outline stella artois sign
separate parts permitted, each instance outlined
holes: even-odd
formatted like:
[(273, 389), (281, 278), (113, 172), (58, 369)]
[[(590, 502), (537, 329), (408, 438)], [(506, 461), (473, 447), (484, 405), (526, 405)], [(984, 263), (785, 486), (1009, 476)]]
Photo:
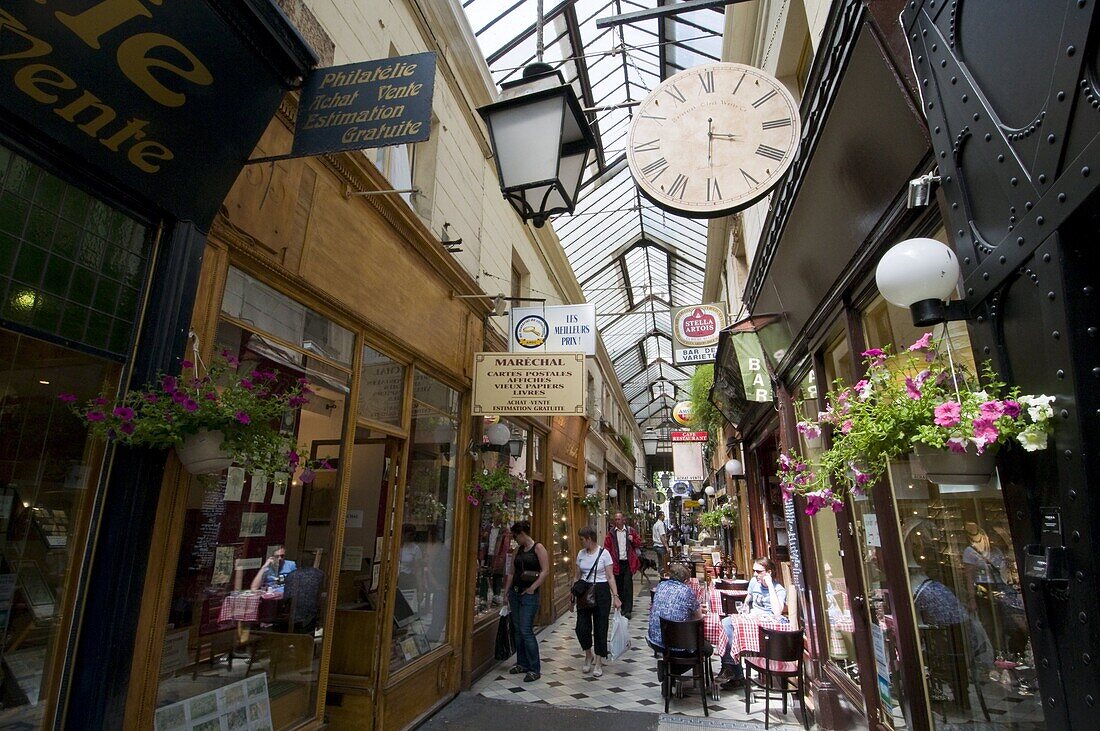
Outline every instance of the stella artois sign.
[(725, 324), (724, 310), (721, 305), (710, 304), (692, 306), (673, 310), (673, 358), (675, 364), (694, 364), (714, 362), (720, 333)]

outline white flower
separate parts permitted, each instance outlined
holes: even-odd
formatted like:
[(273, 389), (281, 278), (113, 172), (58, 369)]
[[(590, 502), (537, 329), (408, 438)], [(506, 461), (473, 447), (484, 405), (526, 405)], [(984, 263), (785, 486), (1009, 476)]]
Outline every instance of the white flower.
[(861, 400), (865, 400), (871, 396), (873, 390), (873, 386), (872, 382), (868, 381), (859, 391), (859, 396)]
[(1035, 425), (1029, 425), (1017, 435), (1017, 439), (1027, 452), (1032, 452), (1047, 448), (1047, 434), (1045, 430)]
[(1029, 415), (1032, 421), (1037, 423), (1045, 421), (1053, 416), (1053, 410), (1050, 404), (1055, 400), (1054, 396), (1041, 395), (1035, 396), (1028, 395), (1018, 398), (1019, 402), (1027, 406)]

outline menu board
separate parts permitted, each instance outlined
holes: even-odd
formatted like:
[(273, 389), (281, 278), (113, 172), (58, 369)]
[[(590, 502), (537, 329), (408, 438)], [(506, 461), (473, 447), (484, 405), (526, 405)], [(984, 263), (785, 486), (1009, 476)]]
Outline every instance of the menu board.
[(804, 589), (803, 582), (801, 558), (796, 515), (793, 499), (785, 499), (784, 504), (784, 513), (788, 536), (788, 551), (793, 583), (798, 590)]

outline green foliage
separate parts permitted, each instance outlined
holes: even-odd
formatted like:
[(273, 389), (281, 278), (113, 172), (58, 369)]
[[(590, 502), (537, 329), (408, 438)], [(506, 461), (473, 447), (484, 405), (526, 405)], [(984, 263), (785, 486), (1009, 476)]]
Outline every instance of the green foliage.
[(633, 440), (629, 434), (620, 434), (618, 438), (619, 443), (624, 453), (629, 457), (633, 457)]
[(511, 474), (506, 466), (501, 466), (491, 470), (483, 469), (480, 474), (475, 473), (465, 488), (467, 501), (474, 507), (480, 507), (484, 513), (488, 513), (493, 524), (503, 526), (514, 520), (526, 515), (530, 507), (530, 499), (531, 491), (529, 483), (524, 479)]
[(607, 513), (604, 503), (603, 496), (594, 491), (587, 494), (579, 500), (580, 505), (584, 507), (591, 516), (596, 516), (603, 515)]
[(739, 516), (739, 511), (733, 504), (728, 503), (713, 510), (702, 513), (699, 517), (699, 525), (713, 532), (722, 526), (724, 521), (729, 525), (734, 526), (738, 524)]
[(688, 389), (694, 412), (693, 427), (708, 432), (708, 439), (705, 450), (708, 454), (714, 454), (725, 420), (719, 411), (709, 399), (714, 380), (714, 368), (713, 364), (698, 365), (688, 382)]

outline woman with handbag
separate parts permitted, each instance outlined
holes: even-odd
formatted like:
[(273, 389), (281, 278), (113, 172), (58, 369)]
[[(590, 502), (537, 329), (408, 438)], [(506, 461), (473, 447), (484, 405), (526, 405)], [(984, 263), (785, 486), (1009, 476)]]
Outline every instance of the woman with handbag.
[(504, 592), (508, 598), (512, 614), (516, 649), (517, 662), (509, 672), (513, 674), (525, 673), (524, 682), (532, 682), (541, 678), (541, 666), (537, 639), (534, 633), (534, 620), (539, 607), (539, 588), (549, 575), (549, 556), (542, 543), (537, 543), (530, 537), (531, 527), (527, 521), (518, 521), (511, 526), (512, 537), (519, 544), (512, 558), (512, 571), (506, 574)]
[[(571, 590), (571, 611), (576, 608), (577, 616), (575, 633), (586, 655), (582, 670), (584, 674), (591, 672), (595, 678), (603, 675), (602, 664), (608, 655), (608, 632), (610, 611), (612, 604), (618, 609), (621, 605), (616, 586), (611, 555), (598, 543), (596, 531), (590, 525), (579, 530), (582, 547), (577, 556), (577, 579)], [(595, 639), (595, 651), (593, 654), (593, 634)]]

